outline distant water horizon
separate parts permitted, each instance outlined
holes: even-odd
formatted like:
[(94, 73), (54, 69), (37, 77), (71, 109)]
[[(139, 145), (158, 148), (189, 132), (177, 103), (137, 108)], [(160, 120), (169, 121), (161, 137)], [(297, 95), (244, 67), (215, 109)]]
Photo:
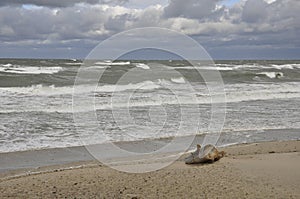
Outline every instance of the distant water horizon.
[[(300, 61), (300, 58), (279, 58), (281, 59), (275, 58), (268, 58), (264, 59), (260, 58), (240, 58), (216, 59), (212, 58), (212, 61)], [(48, 57), (44, 58), (34, 57), (0, 57), (0, 60), (73, 60), (82, 61), (86, 59), (83, 57), (68, 57), (64, 58)], [(163, 58), (150, 58), (144, 59), (136, 58), (133, 58), (129, 59), (117, 59), (113, 61), (128, 61), (132, 60), (137, 61), (167, 61), (171, 60), (176, 61), (182, 61), (185, 59), (175, 59), (169, 58), (171, 59)], [(102, 59), (105, 60), (113, 60), (110, 58), (106, 58), (108, 59)], [(198, 60), (193, 60), (196, 61)]]

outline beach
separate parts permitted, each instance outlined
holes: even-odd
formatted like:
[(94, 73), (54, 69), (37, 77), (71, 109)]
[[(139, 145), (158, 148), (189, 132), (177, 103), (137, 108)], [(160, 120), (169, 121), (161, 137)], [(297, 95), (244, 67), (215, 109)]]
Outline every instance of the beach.
[(6, 171), (1, 173), (0, 186), (0, 198), (300, 198), (300, 175), (299, 171), (300, 159), (300, 141), (275, 141), (228, 146), (220, 149), (226, 151), (226, 156), (220, 160), (211, 164), (193, 165), (185, 165), (184, 159), (188, 154), (184, 155), (168, 167), (152, 172), (138, 174), (126, 173), (114, 170), (94, 160), (77, 162), (43, 167), (21, 169)]
[[(0, 198), (240, 198), (299, 198), (299, 159), (300, 144), (299, 140), (300, 62), (296, 60), (253, 60), (217, 61), (214, 65), (195, 60), (194, 65), (182, 60), (128, 60), (104, 61), (98, 60), (84, 67), (91, 74), (104, 74), (99, 81), (96, 88), (88, 75), (73, 85), (84, 60), (20, 59), (0, 59), (0, 95), (1, 99), (0, 122)], [(198, 143), (213, 143), (217, 148), (226, 152), (226, 156), (213, 164), (195, 165), (185, 165), (184, 158), (195, 149)], [(222, 77), (222, 83), (214, 86), (216, 92), (211, 92), (201, 75), (218, 72)], [(112, 143), (124, 150), (112, 150), (108, 146)], [(174, 144), (162, 153), (158, 151), (176, 140)], [(96, 160), (95, 157), (105, 161), (116, 170)], [(131, 75), (129, 79), (119, 82), (119, 77)], [(125, 174), (119, 170), (132, 171)], [(138, 155), (129, 157), (131, 152)]]
[(72, 1), (46, 0), (1, 0), (0, 8), (0, 199), (105, 198), (128, 199), (153, 198), (210, 198), (240, 199), (245, 198), (300, 199), (300, 24), (300, 0), (198, 0), (182, 1), (178, 0), (150, 1), (124, 0), (119, 1), (107, 0)]

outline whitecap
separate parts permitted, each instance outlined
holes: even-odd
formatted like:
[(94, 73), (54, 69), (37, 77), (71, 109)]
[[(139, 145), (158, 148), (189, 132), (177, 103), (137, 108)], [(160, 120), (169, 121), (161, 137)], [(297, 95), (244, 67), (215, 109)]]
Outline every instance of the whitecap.
[(62, 67), (39, 67), (27, 66), (29, 67), (23, 66), (16, 66), (10, 67), (6, 66), (4, 67), (0, 67), (0, 72), (8, 73), (23, 74), (52, 74), (57, 73), (62, 70)]
[(4, 64), (1, 66), (6, 67), (11, 67), (13, 65), (9, 63), (8, 64)]
[(298, 68), (300, 65), (300, 64), (284, 64), (280, 65), (272, 65), (272, 67), (280, 70), (285, 69), (294, 69), (294, 67)]
[(37, 96), (41, 96), (64, 95), (72, 95), (75, 88), (76, 94), (95, 93), (100, 93), (117, 92), (129, 90), (151, 90), (156, 89), (161, 87), (160, 84), (152, 81), (144, 81), (142, 82), (136, 83), (132, 83), (121, 85), (111, 85), (113, 84), (100, 85), (96, 89), (94, 85), (77, 85), (76, 87), (72, 86), (55, 87), (54, 85), (33, 85), (29, 87), (0, 87), (0, 90), (2, 93), (7, 92), (7, 93), (26, 94), (32, 96), (32, 95)]
[(135, 63), (136, 67), (141, 68), (147, 70), (151, 68), (147, 65), (143, 63), (136, 63), (136, 65)]
[(150, 90), (160, 88), (160, 85), (152, 81), (143, 81), (143, 82), (132, 84), (134, 83), (130, 83), (125, 85), (106, 85), (100, 86), (97, 88), (97, 92), (117, 92), (129, 90)]
[(123, 62), (115, 62), (107, 61), (103, 61), (101, 62), (97, 62), (94, 64), (99, 65), (106, 65), (115, 66), (126, 65), (130, 65), (130, 62), (129, 61)]
[(67, 65), (82, 65), (82, 63), (80, 62), (67, 62), (63, 64)]
[(231, 71), (234, 69), (231, 67), (226, 67), (210, 66), (182, 66), (178, 67), (172, 67), (172, 69), (176, 69), (191, 70), (211, 70), (226, 71)]
[(276, 78), (280, 78), (283, 77), (283, 73), (281, 72), (262, 72), (257, 74), (262, 75), (264, 75), (272, 79)]
[(96, 66), (90, 66), (85, 68), (88, 69), (103, 69), (110, 68), (110, 66), (106, 65), (105, 66), (101, 65), (100, 66), (94, 65)]
[(180, 78), (172, 78), (171, 81), (175, 83), (181, 84), (185, 83), (185, 79), (182, 77), (178, 77)]

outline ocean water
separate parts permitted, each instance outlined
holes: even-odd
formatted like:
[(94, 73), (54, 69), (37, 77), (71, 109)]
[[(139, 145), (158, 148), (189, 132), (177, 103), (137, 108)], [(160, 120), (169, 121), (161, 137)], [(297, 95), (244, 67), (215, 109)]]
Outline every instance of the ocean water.
[[(223, 131), (227, 137), (234, 137), (236, 142), (241, 143), (255, 141), (300, 139), (300, 61), (216, 61), (214, 65), (206, 65), (199, 62), (193, 66), (185, 61), (117, 61), (112, 63), (107, 61), (98, 61), (89, 66), (89, 70), (96, 72), (100, 70), (104, 72), (96, 90), (90, 93), (92, 86), (88, 80), (84, 81), (76, 89), (82, 95), (95, 95), (95, 110), (89, 110), (85, 104), (77, 105), (80, 107), (72, 107), (72, 97), (74, 89), (74, 83), (78, 70), (82, 64), (82, 60), (58, 60), (0, 59), (0, 152), (7, 152), (83, 145), (82, 138), (89, 139), (89, 135), (93, 134), (94, 129), (84, 128), (77, 129), (74, 120), (73, 110), (79, 111), (83, 115), (90, 111), (95, 111), (99, 125), (98, 134), (103, 135), (110, 141), (136, 140), (185, 135), (177, 133), (180, 124), (182, 107), (192, 118), (195, 114), (195, 101), (191, 99), (191, 95), (196, 96), (197, 100), (196, 104), (200, 114), (198, 131), (189, 133), (208, 134), (211, 115), (211, 97), (203, 78), (199, 77), (197, 70), (204, 71), (219, 71), (223, 79), (226, 97), (226, 116)], [(183, 76), (161, 75), (151, 79), (132, 77), (132, 81), (123, 82), (116, 85), (120, 77), (133, 69), (139, 69), (142, 77), (143, 71), (151, 71), (155, 65), (176, 71)], [(120, 118), (123, 120), (121, 124), (115, 121), (113, 109), (118, 112), (129, 111), (130, 117)], [(140, 130), (139, 125), (159, 130), (153, 132)], [(196, 88), (192, 94), (187, 88), (189, 84)], [(130, 101), (124, 101), (122, 97), (115, 97), (130, 95)], [(91, 135), (90, 143), (99, 143)], [(191, 124), (187, 123), (183, 124), (188, 128)], [(179, 91), (174, 95), (173, 90)], [(112, 97), (114, 97), (114, 104), (112, 104)], [(178, 96), (182, 99), (179, 103)]]

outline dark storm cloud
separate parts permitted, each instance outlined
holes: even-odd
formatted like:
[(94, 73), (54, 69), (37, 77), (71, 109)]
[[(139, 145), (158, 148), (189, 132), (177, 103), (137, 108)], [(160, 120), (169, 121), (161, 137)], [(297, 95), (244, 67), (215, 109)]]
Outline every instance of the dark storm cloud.
[(0, 6), (15, 5), (23, 5), (27, 4), (39, 6), (52, 7), (67, 7), (75, 5), (77, 3), (95, 4), (102, 3), (106, 4), (113, 3), (123, 3), (127, 1), (127, 0), (85, 0), (1, 0), (0, 2)]
[(169, 18), (172, 17), (176, 17), (197, 18), (201, 18), (205, 16), (206, 17), (214, 13), (216, 6), (217, 2), (220, 2), (220, 0), (174, 0), (170, 0), (169, 5), (165, 7), (164, 12), (165, 17)]
[[(83, 49), (97, 44), (104, 39), (116, 33), (133, 28), (153, 26), (172, 29), (193, 37), (207, 48), (215, 52), (221, 52), (221, 49), (240, 49), (235, 52), (250, 49), (270, 49), (270, 53), (273, 49), (292, 49), (300, 47), (300, 11), (300, 1), (292, 0), (277, 0), (273, 2), (262, 0), (253, 0), (241, 1), (230, 8), (220, 5), (221, 0), (171, 0), (167, 6), (153, 5), (141, 8), (133, 8), (122, 5), (98, 3), (94, 0), (89, 0), (84, 4), (75, 4), (84, 1), (75, 0), (71, 1), (45, 0), (27, 0), (21, 1), (13, 0), (1, 1), (0, 5), (6, 5), (20, 2), (42, 6), (37, 8), (23, 8), (19, 6), (12, 6), (0, 7), (0, 46), (1, 50), (21, 47), (27, 49), (54, 48), (66, 49), (68, 45), (71, 49)], [(116, 0), (104, 2), (121, 2)]]
[(256, 22), (257, 22), (265, 19), (267, 15), (267, 8), (268, 4), (265, 1), (261, 0), (248, 0), (245, 4), (242, 15), (242, 20), (244, 20), (246, 22), (251, 22), (249, 23)]

